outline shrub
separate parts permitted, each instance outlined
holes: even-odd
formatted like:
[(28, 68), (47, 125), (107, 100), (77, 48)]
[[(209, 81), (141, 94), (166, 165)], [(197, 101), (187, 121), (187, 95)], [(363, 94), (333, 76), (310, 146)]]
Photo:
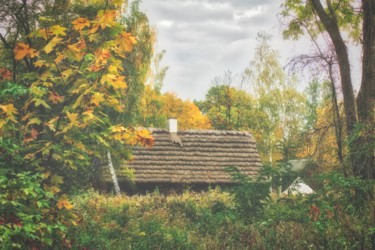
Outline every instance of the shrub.
[[(47, 177), (40, 174), (33, 174), (30, 172), (23, 172), (19, 173), (10, 173), (0, 176), (0, 245), (5, 249), (42, 247), (43, 246), (51, 246), (55, 238), (63, 239), (66, 228), (66, 224), (72, 219), (74, 219), (72, 214), (63, 207), (58, 208), (56, 205), (59, 201), (54, 193), (49, 191), (42, 185)], [(65, 203), (62, 205), (68, 206), (68, 201), (64, 199)]]

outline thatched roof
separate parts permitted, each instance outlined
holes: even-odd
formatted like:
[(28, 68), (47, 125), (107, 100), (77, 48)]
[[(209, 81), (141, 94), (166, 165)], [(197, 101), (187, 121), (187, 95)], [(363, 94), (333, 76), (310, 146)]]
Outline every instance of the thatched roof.
[(255, 141), (249, 132), (227, 131), (201, 130), (192, 130), (180, 131), (177, 133), (170, 133), (166, 130), (156, 129), (151, 129), (155, 142), (152, 148), (140, 147), (135, 148), (133, 152), (134, 159), (129, 162), (129, 166), (135, 170), (136, 182), (141, 183), (232, 183), (230, 175), (224, 169), (230, 166), (237, 167), (244, 174), (251, 176), (255, 176), (260, 168), (261, 164)]

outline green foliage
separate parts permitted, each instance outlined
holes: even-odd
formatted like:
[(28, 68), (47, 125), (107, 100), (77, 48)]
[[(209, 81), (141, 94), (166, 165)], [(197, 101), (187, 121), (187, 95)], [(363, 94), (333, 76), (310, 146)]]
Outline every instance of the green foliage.
[(51, 246), (56, 238), (63, 238), (68, 224), (70, 224), (74, 216), (70, 211), (56, 207), (58, 196), (42, 186), (47, 177), (40, 174), (33, 174), (30, 172), (22, 172), (20, 173), (9, 173), (6, 175), (0, 175), (0, 241), (1, 249), (13, 249), (38, 248), (42, 246)]
[(245, 220), (249, 222), (253, 222), (257, 220), (263, 216), (264, 209), (264, 202), (268, 197), (269, 199), (270, 182), (264, 179), (254, 180), (247, 176), (239, 172), (237, 168), (231, 167), (226, 170), (231, 174), (233, 180), (238, 184), (232, 188), (232, 192), (234, 195), (236, 203), (236, 207), (239, 213)]

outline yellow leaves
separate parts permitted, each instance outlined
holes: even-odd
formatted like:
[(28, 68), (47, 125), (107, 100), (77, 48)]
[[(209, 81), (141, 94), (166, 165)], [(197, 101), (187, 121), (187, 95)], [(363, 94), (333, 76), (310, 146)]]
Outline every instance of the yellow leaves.
[(106, 11), (102, 11), (98, 14), (97, 19), (98, 19), (97, 24), (102, 28), (100, 29), (104, 29), (107, 27), (111, 27), (115, 24), (115, 20), (117, 13), (117, 11), (115, 10), (104, 10)]
[(102, 84), (106, 83), (111, 86), (115, 89), (124, 89), (128, 86), (127, 85), (124, 79), (125, 79), (125, 76), (117, 76), (113, 74), (107, 74), (102, 76), (101, 82)]
[(129, 129), (126, 128), (121, 125), (115, 125), (110, 129), (111, 131), (111, 138), (115, 140), (122, 141), (128, 144), (133, 145), (140, 143), (144, 146), (146, 146), (150, 147), (154, 144), (154, 140), (151, 134), (148, 130), (142, 129), (139, 130)]
[(116, 41), (119, 47), (122, 51), (128, 52), (132, 51), (133, 47), (137, 42), (134, 36), (131, 35), (131, 33), (123, 32), (117, 37)]
[(54, 49), (54, 47), (62, 41), (62, 38), (57, 37), (53, 37), (55, 38), (52, 38), (50, 42), (44, 47), (44, 51), (48, 54)]
[(69, 210), (73, 208), (73, 206), (64, 194), (58, 201), (56, 205), (57, 207), (57, 208), (61, 209), (65, 208), (65, 209)]
[(73, 26), (74, 29), (78, 31), (79, 31), (85, 28), (85, 27), (89, 27), (90, 25), (90, 21), (88, 19), (80, 17), (81, 18), (78, 18), (72, 22)]
[(143, 129), (142, 130), (138, 130), (137, 133), (136, 132), (139, 141), (142, 145), (148, 147), (152, 147), (154, 143), (154, 139), (151, 134), (150, 131)]
[(78, 114), (77, 113), (73, 113), (67, 112), (67, 119), (68, 117), (70, 124), (69, 122), (68, 127), (72, 128), (73, 126), (77, 126), (78, 122), (77, 121)]
[(66, 36), (65, 30), (66, 32), (67, 28), (64, 27), (59, 25), (55, 25), (51, 27), (50, 26), (50, 31), (56, 36)]
[(0, 105), (0, 109), (4, 110), (3, 111), (3, 113), (4, 113), (9, 117), (14, 115), (18, 113), (17, 109), (15, 108), (13, 104), (8, 104), (6, 105)]
[(55, 126), (55, 122), (60, 118), (57, 116), (51, 119), (51, 120), (46, 123), (45, 124), (50, 130), (54, 132), (56, 131)]
[[(9, 104), (5, 105), (0, 105), (0, 109), (2, 110), (2, 113), (6, 115), (6, 119), (10, 120), (16, 123), (17, 122), (14, 116), (19, 113), (18, 112), (16, 108), (15, 108), (13, 104)], [(4, 123), (5, 125), (5, 122)]]
[(33, 58), (37, 56), (38, 54), (38, 53), (35, 49), (28, 47), (30, 46), (24, 43), (18, 43), (15, 48), (13, 52), (16, 60), (21, 60), (28, 56), (28, 57)]
[(104, 96), (102, 93), (97, 92), (95, 93), (94, 93), (91, 99), (91, 103), (95, 105), (95, 106), (99, 106), (101, 102), (105, 101)]

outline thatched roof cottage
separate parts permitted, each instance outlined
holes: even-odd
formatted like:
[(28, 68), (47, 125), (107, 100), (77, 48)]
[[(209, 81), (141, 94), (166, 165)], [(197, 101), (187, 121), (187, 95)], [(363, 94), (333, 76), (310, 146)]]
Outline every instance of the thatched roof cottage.
[(165, 130), (161, 129), (151, 129), (152, 134), (155, 142), (152, 148), (139, 147), (134, 149), (133, 154), (134, 159), (129, 162), (129, 166), (135, 170), (135, 182), (140, 184), (159, 183), (171, 183), (208, 184), (212, 183), (217, 184), (232, 183), (230, 175), (225, 170), (226, 167), (233, 166), (237, 167), (244, 174), (251, 176), (255, 176), (261, 167), (261, 161), (257, 150), (255, 141), (249, 132), (228, 131), (204, 130), (193, 130), (177, 131), (177, 123), (176, 119), (169, 119), (169, 128)]

